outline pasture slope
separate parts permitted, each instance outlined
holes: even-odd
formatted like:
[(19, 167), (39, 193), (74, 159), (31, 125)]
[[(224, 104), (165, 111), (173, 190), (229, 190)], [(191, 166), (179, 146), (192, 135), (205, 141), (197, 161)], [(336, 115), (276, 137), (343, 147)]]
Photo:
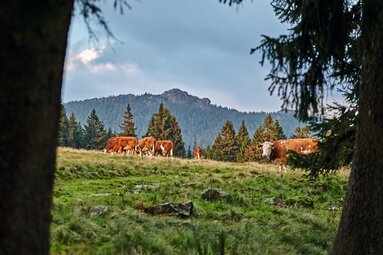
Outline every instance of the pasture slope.
[[(321, 178), (315, 181), (309, 180), (300, 171), (288, 172), (281, 176), (276, 165), (249, 163), (226, 163), (207, 160), (191, 160), (181, 159), (125, 157), (108, 155), (100, 152), (59, 148), (52, 214), (51, 237), (51, 254), (225, 254), (326, 254), (335, 236), (340, 215), (342, 202), (345, 192), (348, 173), (346, 169), (335, 175)], [(182, 218), (176, 215), (150, 215), (143, 212), (144, 208), (168, 202), (187, 202), (192, 201), (195, 206), (195, 214), (188, 218)], [(202, 192), (209, 188), (219, 189), (228, 193), (227, 197), (213, 201), (204, 200), (201, 196)], [(108, 210), (92, 213), (95, 205), (102, 205)]]

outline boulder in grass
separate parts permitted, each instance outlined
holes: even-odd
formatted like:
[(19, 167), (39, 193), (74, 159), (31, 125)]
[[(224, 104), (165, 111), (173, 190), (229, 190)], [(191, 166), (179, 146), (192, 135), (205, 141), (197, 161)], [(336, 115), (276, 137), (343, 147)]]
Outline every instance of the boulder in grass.
[(204, 190), (201, 196), (204, 199), (209, 201), (213, 201), (223, 199), (227, 199), (229, 198), (229, 194), (226, 192), (222, 191), (218, 189), (207, 189), (205, 190)]
[(194, 207), (192, 202), (189, 202), (185, 203), (166, 203), (146, 208), (144, 211), (149, 214), (155, 215), (166, 214), (176, 214), (182, 217), (189, 217), (194, 214), (193, 213)]
[(93, 217), (99, 216), (106, 213), (109, 209), (107, 206), (101, 205), (95, 205), (90, 208), (90, 216)]
[(143, 190), (148, 190), (153, 191), (157, 190), (160, 186), (160, 184), (156, 183), (152, 184), (140, 185), (135, 185), (134, 188), (134, 193), (138, 194), (139, 193)]
[(248, 172), (253, 175), (257, 175), (260, 173), (255, 169), (253, 169)]
[(268, 198), (267, 200), (266, 198), (266, 203), (268, 203), (270, 205), (275, 205), (283, 207), (285, 206), (285, 203), (282, 198)]

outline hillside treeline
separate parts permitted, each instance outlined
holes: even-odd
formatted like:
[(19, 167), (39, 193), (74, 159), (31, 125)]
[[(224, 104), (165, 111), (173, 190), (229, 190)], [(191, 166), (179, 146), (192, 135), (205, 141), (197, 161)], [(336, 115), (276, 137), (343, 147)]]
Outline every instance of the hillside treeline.
[[(178, 89), (172, 89), (159, 95), (145, 94), (137, 96), (133, 95), (123, 95), (101, 98), (97, 98), (80, 101), (69, 102), (64, 104), (66, 110), (69, 118), (71, 113), (74, 113), (78, 121), (83, 124), (86, 123), (88, 117), (93, 108), (96, 110), (97, 114), (106, 127), (111, 127), (113, 132), (119, 132), (122, 118), (127, 105), (130, 104), (133, 118), (137, 128), (136, 133), (138, 137), (145, 136), (150, 121), (153, 114), (158, 112), (158, 106), (162, 102), (176, 118), (182, 131), (184, 141), (186, 148), (191, 147), (195, 141), (204, 147), (212, 144), (216, 135), (227, 120), (232, 120), (235, 129), (238, 129), (243, 119), (248, 130), (252, 135), (262, 123), (268, 113), (264, 112), (240, 112), (236, 110), (212, 104), (208, 98), (198, 98)], [(286, 135), (291, 136), (294, 132), (295, 128), (300, 124), (292, 111), (282, 112), (271, 112), (273, 118), (279, 121)]]
[[(76, 117), (72, 112), (69, 118), (67, 118), (65, 107), (62, 105), (62, 110), (59, 133), (59, 146), (76, 148), (80, 148), (96, 150), (100, 150), (104, 148), (107, 140), (112, 137), (117, 136), (133, 136), (137, 137), (136, 132), (137, 128), (133, 120), (133, 116), (130, 105), (128, 104), (120, 125), (120, 132), (116, 133), (113, 133), (110, 127), (106, 130), (104, 123), (99, 118), (95, 109), (92, 109), (91, 113), (87, 118), (86, 124), (83, 126), (77, 121)], [(164, 105), (160, 103), (158, 113), (153, 114), (147, 129), (145, 136), (151, 136), (159, 140), (171, 140), (174, 144), (174, 155), (178, 157), (184, 157), (186, 153), (182, 136), (182, 132), (176, 119)]]
[[(274, 120), (271, 114), (267, 114), (263, 122), (254, 133), (251, 140), (245, 121), (242, 121), (237, 134), (232, 121), (227, 120), (216, 137), (213, 144), (206, 147), (205, 154), (206, 158), (222, 161), (242, 162), (247, 161), (261, 161), (261, 152), (256, 146), (265, 141), (270, 141), (287, 138), (286, 137), (278, 120)], [(123, 117), (119, 126), (120, 132), (114, 133), (110, 127), (106, 129), (104, 124), (99, 118), (94, 108), (91, 113), (87, 118), (86, 123), (83, 127), (72, 112), (68, 119), (65, 108), (66, 107), (62, 106), (62, 114), (60, 123), (59, 146), (99, 150), (103, 149), (107, 140), (114, 136), (133, 136), (137, 137), (136, 131), (137, 127), (134, 120), (130, 104), (128, 104), (124, 113)], [(144, 136), (151, 136), (159, 140), (172, 140), (174, 144), (174, 155), (178, 157), (193, 157), (192, 148), (201, 145), (197, 143), (198, 138), (194, 136), (193, 146), (185, 150), (185, 144), (183, 138), (182, 131), (175, 116), (174, 117), (161, 101), (158, 112), (153, 114), (150, 121)], [(302, 128), (298, 127), (293, 137), (305, 137), (309, 136), (310, 130), (306, 128)]]
[[(321, 173), (327, 173), (351, 163), (352, 151), (354, 144), (354, 137), (353, 118), (345, 120), (335, 118), (326, 120), (322, 122), (313, 122), (307, 127), (296, 127), (294, 133), (288, 137), (284, 131), (278, 119), (274, 119), (272, 114), (267, 114), (251, 137), (244, 120), (242, 120), (237, 132), (232, 120), (226, 120), (219, 131), (213, 134), (215, 138), (213, 142), (206, 146), (200, 143), (200, 137), (195, 135), (192, 139), (191, 145), (185, 146), (183, 135), (180, 125), (175, 116), (170, 111), (161, 101), (157, 112), (152, 115), (143, 137), (152, 136), (158, 140), (172, 140), (175, 146), (174, 151), (174, 156), (190, 158), (194, 156), (192, 152), (194, 147), (203, 145), (206, 158), (220, 161), (241, 162), (253, 161), (258, 162), (266, 161), (262, 156), (258, 145), (266, 141), (274, 141), (280, 139), (309, 137), (313, 134), (321, 140), (318, 152), (310, 155), (293, 155), (289, 159), (289, 164), (293, 167), (306, 169), (313, 177)], [(133, 136), (140, 138), (137, 134), (138, 125), (136, 125), (130, 104), (128, 104), (120, 121), (119, 132), (113, 132), (111, 128), (106, 129), (104, 124), (99, 118), (95, 109), (91, 110), (84, 126), (77, 120), (73, 112), (67, 117), (65, 107), (62, 105), (62, 115), (60, 123), (59, 146), (100, 150), (104, 148), (106, 141), (112, 136)]]

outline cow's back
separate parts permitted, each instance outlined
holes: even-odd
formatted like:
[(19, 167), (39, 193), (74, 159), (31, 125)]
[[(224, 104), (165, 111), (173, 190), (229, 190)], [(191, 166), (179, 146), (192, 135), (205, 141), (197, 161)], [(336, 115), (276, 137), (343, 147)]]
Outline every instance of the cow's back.
[(271, 150), (270, 160), (273, 161), (277, 159), (281, 160), (282, 165), (285, 169), (287, 165), (287, 154), (289, 150), (295, 151), (296, 153), (301, 154), (307, 154), (316, 152), (318, 149), (317, 145), (319, 141), (318, 139), (314, 138), (298, 138), (296, 139), (287, 139), (277, 140), (273, 143), (274, 147), (272, 151)]

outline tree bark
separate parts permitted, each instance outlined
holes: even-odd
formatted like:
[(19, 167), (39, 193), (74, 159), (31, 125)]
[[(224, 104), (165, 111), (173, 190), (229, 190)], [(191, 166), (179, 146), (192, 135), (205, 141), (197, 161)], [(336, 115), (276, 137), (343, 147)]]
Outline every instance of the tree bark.
[(0, 58), (2, 64), (0, 70), (0, 160), (0, 254), (49, 254), (49, 227), (51, 219), (50, 213), (55, 164), (62, 78), (68, 31), (73, 7), (73, 0), (44, 0), (40, 1), (20, 0), (5, 0), (0, 2)]
[(331, 254), (383, 254), (383, 26), (383, 0), (365, 0), (363, 4), (362, 39), (362, 73), (360, 91), (360, 98), (356, 144), (356, 149), (352, 165), (352, 171), (349, 180), (349, 184), (338, 233)]

